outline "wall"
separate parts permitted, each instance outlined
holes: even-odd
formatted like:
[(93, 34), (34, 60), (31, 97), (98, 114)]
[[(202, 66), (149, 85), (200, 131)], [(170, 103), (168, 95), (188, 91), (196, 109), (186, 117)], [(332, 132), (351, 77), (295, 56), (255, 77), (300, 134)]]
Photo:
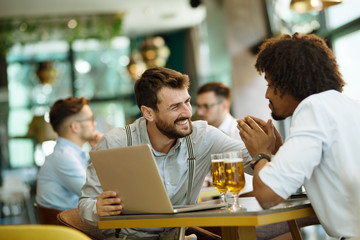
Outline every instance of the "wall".
[(251, 53), (249, 49), (256, 45), (268, 36), (267, 23), (265, 12), (265, 6), (263, 0), (224, 0), (224, 6), (227, 23), (226, 27), (227, 31), (227, 38), (229, 53), (231, 57), (232, 67), (233, 104), (232, 111), (234, 116), (238, 118), (242, 118), (246, 115), (250, 114), (265, 119), (270, 118), (270, 111), (268, 107), (268, 102), (265, 98), (266, 82), (263, 77), (258, 74), (254, 66), (257, 57)]

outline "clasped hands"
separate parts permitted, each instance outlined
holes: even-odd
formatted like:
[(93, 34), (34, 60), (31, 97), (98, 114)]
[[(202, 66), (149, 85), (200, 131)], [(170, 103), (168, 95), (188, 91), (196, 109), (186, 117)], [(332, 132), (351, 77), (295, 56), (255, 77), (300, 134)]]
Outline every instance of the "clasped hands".
[(275, 154), (283, 143), (281, 136), (274, 126), (271, 119), (266, 122), (258, 118), (249, 115), (242, 119), (237, 119), (239, 132), (241, 138), (246, 146), (249, 153), (252, 157), (257, 154), (260, 153), (266, 154), (270, 156), (271, 154)]

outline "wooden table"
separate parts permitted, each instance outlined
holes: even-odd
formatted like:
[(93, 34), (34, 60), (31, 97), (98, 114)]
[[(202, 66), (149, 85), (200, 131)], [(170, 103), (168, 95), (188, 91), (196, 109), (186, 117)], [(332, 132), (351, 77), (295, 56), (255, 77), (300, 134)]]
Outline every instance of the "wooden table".
[(292, 235), (294, 239), (302, 239), (300, 231), (295, 220), (298, 219), (315, 215), (309, 200), (305, 199), (293, 199), (287, 200), (280, 204), (270, 209), (263, 210), (254, 197), (240, 198), (240, 204), (247, 210), (239, 212), (230, 212), (225, 209), (220, 209), (183, 213), (172, 214), (122, 215), (105, 217), (101, 217), (99, 223), (99, 229), (126, 228), (149, 227), (182, 227), (201, 226), (199, 227), (212, 226), (221, 227), (222, 231), (222, 239), (227, 240), (235, 240), (238, 233), (239, 239), (251, 240), (256, 238), (255, 226), (263, 225), (287, 221), (291, 230)]

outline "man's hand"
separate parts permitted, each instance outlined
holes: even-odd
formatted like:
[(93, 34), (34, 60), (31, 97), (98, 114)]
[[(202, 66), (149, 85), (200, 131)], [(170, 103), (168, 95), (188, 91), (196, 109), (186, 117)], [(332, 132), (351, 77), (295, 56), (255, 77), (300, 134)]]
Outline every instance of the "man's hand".
[(257, 118), (257, 122), (249, 116), (247, 116), (243, 119), (238, 119), (238, 128), (240, 131), (240, 135), (248, 150), (250, 155), (253, 156), (259, 153), (262, 153), (270, 155), (275, 151), (275, 147), (276, 139), (274, 127), (270, 118), (267, 123)]
[(89, 143), (93, 150), (95, 148), (97, 144), (100, 140), (102, 138), (103, 134), (97, 131), (95, 131), (94, 134), (93, 138), (90, 142), (89, 140)]
[[(272, 154), (276, 154), (276, 153), (281, 146), (283, 145), (283, 141), (281, 136), (280, 134), (274, 126), (274, 132), (276, 140), (275, 147), (272, 153)], [(252, 119), (263, 129), (263, 131), (267, 133), (266, 122), (259, 118), (257, 118), (253, 116), (248, 116)]]
[(105, 216), (118, 215), (120, 214), (122, 209), (121, 200), (117, 195), (117, 193), (112, 191), (106, 191), (97, 196), (97, 200), (96, 207), (98, 216), (100, 217)]

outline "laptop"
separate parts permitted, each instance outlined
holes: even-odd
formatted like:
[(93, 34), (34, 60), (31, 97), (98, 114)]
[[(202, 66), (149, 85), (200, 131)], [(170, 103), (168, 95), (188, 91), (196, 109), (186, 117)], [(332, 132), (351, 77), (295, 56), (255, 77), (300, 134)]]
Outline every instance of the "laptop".
[(121, 214), (158, 214), (175, 213), (205, 210), (219, 208), (227, 206), (226, 204), (221, 204), (215, 203), (207, 204), (203, 203), (194, 205), (176, 206), (172, 206), (162, 181), (154, 158), (149, 145), (138, 145), (134, 146), (93, 151), (89, 153), (92, 162), (95, 168), (103, 190), (105, 191), (109, 190), (116, 191), (122, 200), (123, 209)]

